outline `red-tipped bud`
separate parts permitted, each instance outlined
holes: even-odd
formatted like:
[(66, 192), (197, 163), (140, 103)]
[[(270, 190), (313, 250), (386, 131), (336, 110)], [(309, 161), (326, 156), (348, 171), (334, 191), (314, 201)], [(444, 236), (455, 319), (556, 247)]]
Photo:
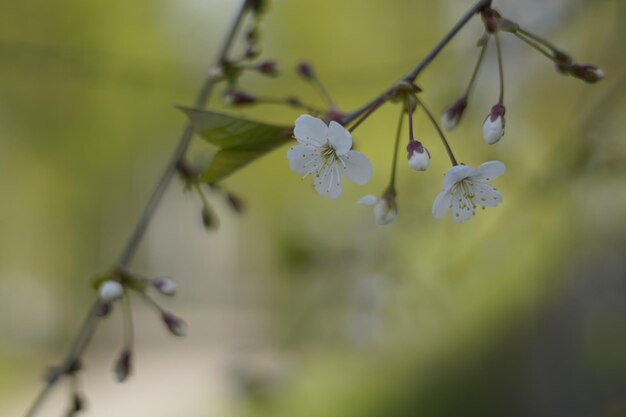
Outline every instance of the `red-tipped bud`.
[(483, 137), (486, 143), (490, 144), (494, 144), (500, 140), (504, 134), (505, 120), (505, 106), (498, 104), (493, 106), (489, 114), (486, 118), (483, 125)]
[(158, 291), (162, 294), (166, 295), (171, 296), (175, 295), (176, 291), (176, 282), (170, 278), (166, 277), (160, 277), (158, 278), (153, 278), (151, 281), (152, 286)]
[(269, 61), (264, 61), (259, 63), (256, 68), (261, 73), (265, 75), (272, 76), (274, 76), (278, 75), (278, 66), (276, 62), (275, 61), (267, 60)]
[(577, 78), (581, 79), (589, 83), (596, 83), (604, 78), (604, 74), (603, 70), (591, 65), (587, 65), (573, 64), (567, 67), (567, 72), (573, 76)]
[(114, 371), (118, 382), (123, 382), (127, 379), (131, 372), (132, 368), (132, 351), (128, 349), (124, 349), (121, 353), (115, 365)]
[(257, 102), (257, 98), (249, 93), (239, 90), (230, 88), (226, 90), (223, 95), (224, 101), (228, 104), (240, 106), (243, 105), (248, 105), (253, 104)]
[(185, 336), (187, 332), (187, 324), (181, 319), (168, 312), (162, 312), (162, 319), (165, 324), (171, 333), (176, 336), (181, 337)]
[(430, 160), (430, 155), (428, 151), (422, 144), (422, 143), (416, 140), (411, 140), (407, 146), (407, 153), (408, 164), (411, 169), (418, 171), (424, 171), (428, 168)]
[(296, 70), (299, 75), (304, 78), (308, 80), (314, 79), (315, 78), (315, 74), (313, 68), (309, 63), (305, 62), (302, 62), (297, 65)]
[(449, 131), (455, 128), (458, 124), (462, 117), (465, 110), (467, 106), (467, 101), (465, 97), (463, 97), (452, 104), (443, 114), (441, 119), (441, 123), (445, 129)]

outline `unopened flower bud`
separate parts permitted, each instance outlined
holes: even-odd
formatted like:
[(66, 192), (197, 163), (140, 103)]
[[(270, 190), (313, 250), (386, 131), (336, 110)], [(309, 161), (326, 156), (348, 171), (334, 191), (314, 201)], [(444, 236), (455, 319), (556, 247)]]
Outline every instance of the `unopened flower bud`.
[(305, 62), (302, 62), (297, 65), (296, 70), (299, 75), (304, 78), (310, 80), (315, 78), (315, 74), (313, 68), (309, 63)]
[(171, 333), (176, 336), (182, 337), (186, 335), (187, 331), (187, 324), (181, 319), (167, 312), (162, 312), (162, 319), (168, 328)]
[(443, 114), (441, 119), (441, 123), (445, 129), (449, 131), (455, 128), (458, 124), (467, 106), (467, 98), (463, 97), (452, 104)]
[(567, 68), (569, 73), (573, 76), (577, 78), (581, 79), (589, 83), (596, 83), (604, 78), (604, 74), (603, 70), (594, 66), (588, 65), (572, 64)]
[(356, 204), (367, 205), (372, 205), (377, 225), (385, 225), (391, 223), (397, 216), (397, 208), (395, 199), (395, 195), (388, 193), (381, 198), (379, 198), (373, 195), (367, 195), (359, 200)]
[(170, 278), (164, 277), (158, 277), (160, 278), (155, 278), (151, 280), (152, 286), (162, 294), (166, 295), (171, 296), (175, 295), (176, 291), (176, 282)]
[(227, 201), (230, 207), (237, 213), (242, 213), (244, 209), (244, 204), (242, 200), (236, 195), (232, 193), (228, 192), (226, 196)]
[(259, 63), (256, 68), (261, 73), (265, 75), (271, 76), (275, 76), (278, 75), (278, 66), (276, 62), (268, 60), (269, 61), (264, 61)]
[(122, 297), (124, 292), (123, 286), (119, 282), (111, 280), (107, 280), (102, 283), (99, 288), (99, 295), (101, 300), (105, 302), (112, 302)]
[(338, 109), (333, 107), (326, 113), (325, 118), (326, 119), (330, 121), (339, 121), (343, 118), (344, 114), (339, 110)]
[(208, 206), (204, 206), (202, 210), (202, 219), (204, 227), (208, 230), (212, 230), (216, 228), (217, 227), (219, 223), (217, 218), (213, 212)]
[(118, 382), (124, 382), (130, 374), (132, 369), (132, 351), (129, 349), (124, 349), (121, 353), (116, 362), (114, 370)]
[(98, 307), (96, 314), (98, 317), (107, 317), (111, 312), (113, 308), (113, 306), (111, 302), (102, 302)]
[(261, 51), (260, 50), (256, 43), (252, 42), (247, 45), (245, 52), (245, 57), (249, 59), (251, 59), (255, 58), (259, 56)]
[(419, 171), (424, 171), (428, 168), (430, 160), (430, 156), (428, 150), (424, 147), (423, 147), (422, 143), (416, 140), (411, 140), (407, 146), (407, 152), (408, 164), (410, 168)]
[(84, 400), (80, 394), (78, 393), (74, 393), (72, 399), (72, 409), (73, 413), (69, 415), (75, 415), (79, 412), (84, 410)]
[(286, 103), (291, 106), (295, 107), (299, 107), (302, 106), (302, 103), (300, 99), (296, 97), (291, 96), (286, 98)]
[(500, 140), (504, 134), (505, 120), (504, 116), (505, 114), (505, 106), (498, 104), (492, 107), (491, 111), (484, 121), (483, 128), (483, 137), (486, 143), (490, 144), (494, 144)]
[(257, 98), (249, 93), (240, 90), (232, 89), (228, 89), (224, 92), (223, 97), (224, 101), (228, 104), (235, 105), (248, 105), (253, 104), (257, 102)]

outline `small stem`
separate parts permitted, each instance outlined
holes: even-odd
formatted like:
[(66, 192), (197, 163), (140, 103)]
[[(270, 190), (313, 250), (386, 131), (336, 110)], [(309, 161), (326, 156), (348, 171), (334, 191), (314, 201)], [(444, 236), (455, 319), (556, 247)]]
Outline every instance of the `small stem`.
[[(184, 156), (193, 136), (193, 126), (188, 122), (181, 135), (179, 141), (163, 173), (129, 239), (126, 245), (118, 258), (117, 265), (124, 267), (130, 264), (157, 209), (168, 185), (175, 174), (178, 163)], [(241, 25), (246, 11), (249, 10), (250, 4), (249, 0), (243, 0), (216, 60), (218, 64), (223, 64), (225, 61)], [(212, 92), (215, 82), (210, 75), (205, 80), (197, 96), (195, 104), (195, 108), (204, 108), (206, 103)]]
[(385, 100), (381, 100), (376, 102), (358, 119), (348, 130), (349, 132), (353, 132), (356, 128), (370, 116), (380, 107), (387, 101)]
[(404, 116), (405, 112), (404, 106), (401, 105), (400, 114), (397, 129), (392, 160), (391, 176), (390, 177), (389, 189), (395, 190), (395, 183), (397, 167), (397, 163), (399, 147), (401, 132), (404, 120)]
[(420, 99), (416, 97), (417, 102), (422, 108), (425, 112), (439, 135), (448, 155), (451, 162), (453, 166), (459, 165), (445, 137), (445, 136), (432, 114)]
[(150, 304), (155, 308), (162, 314), (166, 312), (156, 301), (147, 294), (143, 292), (140, 293), (146, 302), (147, 300), (148, 304)]
[(521, 34), (517, 32), (514, 32), (514, 35), (527, 44), (545, 56), (549, 59), (554, 62), (557, 62), (556, 58), (552, 54), (547, 51), (540, 45), (532, 41)]
[(330, 96), (328, 92), (318, 78), (316, 76), (311, 79), (312, 83), (318, 92), (321, 97), (326, 101), (330, 109), (336, 108), (336, 106), (334, 102)]
[(475, 66), (469, 83), (464, 97), (467, 100), (476, 81), (478, 72), (480, 68), (485, 55), (489, 39), (489, 37), (486, 42), (482, 47), (477, 61)]
[[(171, 180), (176, 173), (178, 164), (184, 156), (193, 135), (193, 127), (189, 122), (181, 134), (178, 143), (153, 192), (119, 257), (116, 265), (121, 268), (127, 267), (133, 259), (137, 250)], [(79, 332), (59, 370), (61, 374), (65, 374), (75, 363), (80, 357), (86, 348), (94, 332), (98, 318), (97, 313), (101, 302), (98, 297), (93, 304)], [(216, 61), (221, 66), (225, 61), (243, 21), (246, 11), (250, 10), (251, 4), (250, 0), (242, 0), (241, 5), (231, 26)], [(61, 378), (60, 377), (47, 383), (26, 412), (25, 417), (34, 417), (51, 390)], [(199, 108), (204, 107), (213, 90), (215, 82), (212, 76), (207, 76), (197, 95), (195, 105)]]
[(515, 33), (523, 35), (535, 41), (544, 46), (555, 53), (562, 53), (560, 49), (548, 41), (520, 27), (518, 27)]
[(102, 301), (98, 297), (90, 309), (80, 329), (78, 334), (58, 371), (61, 376), (47, 383), (32, 404), (25, 415), (27, 417), (31, 417), (35, 415), (51, 390), (61, 378), (64, 375), (73, 367), (82, 354), (95, 330), (95, 324), (98, 318), (96, 315)]
[(341, 123), (345, 125), (358, 117), (376, 102), (391, 94), (398, 83), (404, 81), (412, 83), (420, 73), (424, 69), (436, 58), (441, 51), (455, 36), (470, 20), (475, 14), (491, 4), (491, 0), (479, 0), (469, 9), (453, 27), (450, 31), (448, 31), (432, 50), (411, 70), (406, 75), (396, 82), (386, 90), (364, 105), (356, 110), (347, 114), (341, 119)]
[(325, 112), (323, 109), (317, 108), (315, 106), (305, 103), (296, 103), (291, 101), (287, 98), (267, 97), (262, 96), (257, 98), (257, 102), (264, 104), (270, 104), (283, 105), (298, 109), (304, 110), (312, 114), (321, 114)]
[(134, 344), (134, 328), (132, 315), (132, 311), (129, 294), (126, 294), (123, 298), (123, 302), (124, 308), (123, 312), (124, 322), (124, 349), (131, 351)]
[(210, 210), (210, 205), (201, 187), (198, 183), (194, 183), (193, 186), (199, 196), (200, 196), (203, 206), (206, 210)]
[(409, 120), (409, 140), (414, 140), (413, 119), (413, 114), (414, 110), (411, 104), (411, 98), (408, 93), (405, 97), (405, 101), (406, 109), (409, 115), (408, 122)]
[(503, 61), (500, 42), (499, 34), (496, 32), (494, 35), (496, 47), (498, 64), (499, 75), (500, 89), (498, 104), (503, 105), (504, 99), (504, 80)]

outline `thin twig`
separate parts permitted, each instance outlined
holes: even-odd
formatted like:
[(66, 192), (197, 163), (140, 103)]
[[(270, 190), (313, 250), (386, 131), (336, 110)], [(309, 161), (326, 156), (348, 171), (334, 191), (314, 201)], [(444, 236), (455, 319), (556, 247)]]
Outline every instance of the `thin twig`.
[[(117, 261), (117, 269), (126, 269), (132, 261), (153, 216), (160, 203), (166, 189), (177, 170), (177, 166), (185, 154), (193, 135), (193, 126), (188, 122), (181, 135), (177, 145), (152, 194)], [(96, 299), (87, 316), (61, 367), (58, 369), (59, 377), (48, 380), (25, 414), (26, 417), (31, 417), (35, 415), (53, 388), (61, 378), (65, 374), (73, 367), (86, 348), (96, 327), (98, 310), (100, 306), (100, 300)], [(226, 59), (245, 16), (250, 7), (250, 0), (243, 0), (219, 53), (215, 65), (221, 65)], [(212, 76), (207, 75), (196, 98), (195, 104), (196, 108), (203, 108), (211, 95), (215, 81)]]
[(398, 83), (403, 82), (413, 83), (422, 70), (426, 68), (437, 56), (441, 51), (455, 36), (471, 19), (475, 14), (491, 4), (491, 0), (479, 0), (469, 9), (453, 27), (423, 59), (411, 70), (403, 77), (379, 95), (359, 108), (345, 115), (340, 121), (344, 126), (377, 104), (390, 94), (392, 93)]

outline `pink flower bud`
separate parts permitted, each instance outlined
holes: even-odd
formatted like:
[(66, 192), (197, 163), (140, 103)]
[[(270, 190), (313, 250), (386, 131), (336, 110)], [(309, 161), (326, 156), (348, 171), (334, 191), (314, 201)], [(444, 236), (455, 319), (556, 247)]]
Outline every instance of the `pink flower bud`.
[(449, 131), (455, 128), (459, 122), (462, 116), (467, 105), (467, 101), (465, 97), (463, 97), (451, 105), (443, 114), (441, 119), (441, 123), (445, 129)]
[(498, 104), (493, 106), (490, 113), (486, 118), (483, 125), (483, 137), (486, 143), (490, 144), (494, 144), (500, 140), (504, 134), (505, 120), (504, 116), (505, 114), (505, 106)]
[(310, 80), (315, 78), (315, 74), (313, 68), (309, 63), (305, 62), (302, 62), (297, 65), (296, 70), (299, 75), (304, 78)]
[(115, 365), (114, 371), (116, 375), (118, 382), (124, 382), (131, 373), (132, 365), (132, 353), (130, 349), (126, 349), (121, 352)]
[(175, 295), (176, 289), (176, 282), (170, 278), (164, 277), (156, 278), (151, 280), (152, 286), (156, 289), (162, 294), (166, 295), (171, 296)]
[(428, 168), (430, 160), (430, 155), (426, 148), (424, 148), (421, 142), (415, 140), (411, 140), (407, 146), (408, 158), (408, 164), (410, 168), (419, 171), (424, 171)]
[(232, 89), (228, 89), (223, 93), (223, 98), (226, 103), (234, 105), (248, 105), (256, 103), (257, 99), (256, 97), (246, 92), (240, 90)]
[(271, 76), (275, 76), (278, 75), (278, 67), (276, 62), (275, 61), (271, 61), (267, 60), (269, 61), (264, 61), (258, 64), (256, 68), (261, 73), (265, 75)]
[(185, 336), (187, 332), (187, 324), (181, 319), (168, 312), (162, 312), (162, 319), (168, 328), (171, 333), (176, 336), (181, 337)]
[(604, 74), (603, 70), (594, 66), (588, 65), (572, 64), (567, 68), (569, 73), (575, 77), (583, 80), (589, 83), (596, 83), (604, 78)]
[(111, 312), (113, 308), (113, 306), (111, 302), (102, 302), (98, 307), (96, 314), (98, 317), (107, 317)]

